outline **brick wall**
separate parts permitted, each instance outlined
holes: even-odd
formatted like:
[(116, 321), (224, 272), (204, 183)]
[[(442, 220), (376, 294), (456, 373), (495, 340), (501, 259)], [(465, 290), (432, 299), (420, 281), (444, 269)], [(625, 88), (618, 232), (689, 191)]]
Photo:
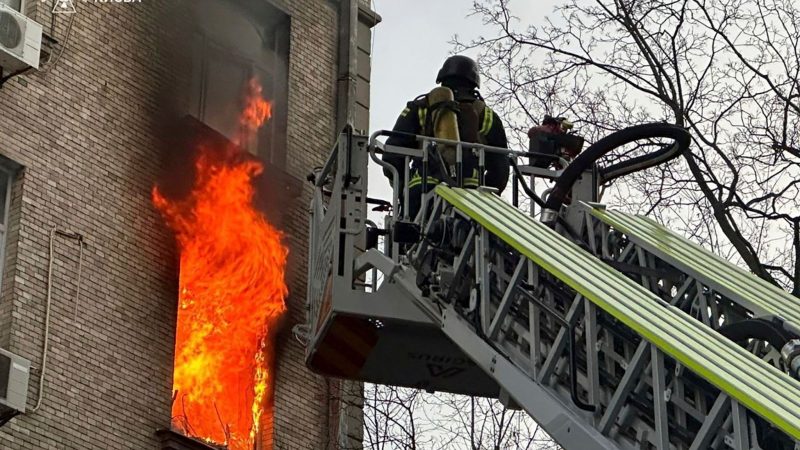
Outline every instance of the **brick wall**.
[[(73, 16), (57, 16), (54, 37), (64, 43), (70, 18), (74, 20), (68, 45), (55, 68), (12, 79), (0, 92), (0, 153), (25, 166), (15, 186), (0, 304), (0, 346), (33, 361), (29, 408), (35, 404), (43, 338), (49, 240), (52, 227), (85, 235), (81, 290), (76, 316), (74, 300), (79, 256), (77, 241), (56, 236), (52, 280), (51, 340), (43, 405), (38, 412), (18, 417), (0, 429), (0, 449), (150, 449), (159, 446), (154, 431), (169, 425), (177, 274), (176, 256), (172, 239), (150, 202), (149, 193), (161, 161), (161, 145), (153, 119), (163, 116), (162, 94), (178, 79), (160, 46), (165, 32), (161, 18), (168, 2), (145, 1), (131, 4), (75, 2), (78, 12)], [(286, 172), (302, 180), (311, 168), (322, 164), (334, 139), (336, 35), (336, 3), (322, 0), (283, 0), (276, 3), (291, 15), (291, 40)], [(289, 261), (289, 314), (279, 338), (275, 399), (275, 447), (281, 449), (320, 449), (328, 447), (332, 435), (329, 420), (331, 391), (326, 380), (305, 370), (302, 347), (289, 331), (293, 325), (304, 321), (308, 186), (303, 185), (303, 191), (283, 223), (291, 253)], [(28, 13), (49, 28), (52, 4), (29, 0)]]
[[(287, 172), (303, 181), (312, 168), (323, 165), (333, 144), (335, 132), (335, 81), (337, 12), (335, 3), (310, 0), (278, 1), (291, 15), (291, 46), (289, 74), (289, 117), (287, 129), (288, 151)], [(285, 230), (290, 248), (289, 267), (293, 269), (289, 276), (289, 313), (278, 343), (275, 401), (274, 444), (276, 450), (292, 449), (328, 449), (335, 442), (329, 417), (336, 387), (324, 379), (309, 372), (304, 365), (304, 347), (291, 335), (291, 328), (296, 324), (305, 322), (306, 260), (308, 252), (308, 207), (311, 196), (311, 186), (303, 182), (303, 192), (287, 216)]]

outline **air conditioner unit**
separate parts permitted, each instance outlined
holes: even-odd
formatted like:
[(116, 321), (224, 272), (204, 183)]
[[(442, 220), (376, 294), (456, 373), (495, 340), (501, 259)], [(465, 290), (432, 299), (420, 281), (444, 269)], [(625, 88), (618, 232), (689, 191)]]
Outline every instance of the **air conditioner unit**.
[(0, 2), (0, 68), (3, 77), (30, 67), (38, 69), (39, 67), (42, 38), (42, 26), (26, 16)]
[(19, 413), (24, 413), (26, 408), (28, 385), (30, 373), (30, 362), (5, 350), (0, 349), (0, 424), (3, 424), (3, 418), (9, 418)]

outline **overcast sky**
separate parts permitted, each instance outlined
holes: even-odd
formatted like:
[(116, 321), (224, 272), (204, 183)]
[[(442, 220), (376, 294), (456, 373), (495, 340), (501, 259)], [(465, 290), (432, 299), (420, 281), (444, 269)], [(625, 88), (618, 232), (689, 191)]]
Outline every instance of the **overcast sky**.
[[(436, 74), (443, 61), (453, 50), (451, 42), (456, 34), (464, 41), (487, 33), (478, 17), (466, 17), (471, 13), (472, 0), (373, 0), (373, 7), (384, 19), (374, 30), (370, 128), (374, 130), (391, 128), (406, 102), (421, 94), (428, 92), (435, 86)], [(550, 12), (555, 1), (551, 0), (518, 0), (512, 4), (514, 13), (527, 25), (542, 21), (543, 17), (538, 12)]]
[[(391, 129), (400, 113), (408, 101), (435, 88), (436, 75), (442, 63), (453, 50), (452, 40), (457, 34), (462, 41), (492, 34), (492, 30), (483, 27), (480, 17), (470, 16), (473, 0), (372, 0), (373, 9), (382, 16), (382, 22), (373, 29), (373, 59), (371, 84), (370, 133), (382, 129)], [(545, 15), (552, 11), (555, 0), (515, 0), (511, 5), (514, 15), (520, 18), (520, 25), (525, 26), (542, 24)], [(377, 165), (370, 164), (370, 196), (389, 199), (391, 195), (388, 182), (383, 176)]]

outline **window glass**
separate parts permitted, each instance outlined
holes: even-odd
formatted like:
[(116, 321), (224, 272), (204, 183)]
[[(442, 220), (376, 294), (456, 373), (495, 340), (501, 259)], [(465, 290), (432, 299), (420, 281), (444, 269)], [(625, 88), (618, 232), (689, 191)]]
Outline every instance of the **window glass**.
[(203, 119), (210, 126), (230, 138), (234, 137), (238, 130), (238, 120), (243, 90), (249, 77), (250, 68), (233, 57), (222, 52), (211, 50), (207, 54), (205, 78), (206, 82), (203, 94)]
[(0, 3), (4, 4), (18, 11), (22, 10), (21, 9), (21, 1), (23, 0), (0, 0)]
[(15, 162), (8, 159), (0, 154), (0, 277), (2, 277), (6, 254), (6, 244), (10, 203), (9, 198), (13, 180), (19, 167)]
[(6, 226), (6, 218), (8, 206), (7, 203), (8, 191), (11, 179), (9, 172), (3, 169), (0, 169), (0, 224), (1, 228), (0, 229), (5, 230)]
[(276, 48), (278, 44), (288, 42), (289, 24), (284, 20), (260, 19), (233, 3), (199, 0), (196, 4), (199, 13), (192, 44), (193, 61), (189, 112), (210, 127), (230, 138), (238, 133), (238, 119), (244, 94), (250, 78), (256, 78), (262, 86), (263, 96), (273, 104), (273, 117), (262, 128), (254, 139), (247, 143), (247, 150), (276, 165), (283, 165), (286, 157), (276, 157), (275, 149), (284, 149), (286, 121), (286, 74), (284, 69), (287, 64), (288, 52), (279, 52)]

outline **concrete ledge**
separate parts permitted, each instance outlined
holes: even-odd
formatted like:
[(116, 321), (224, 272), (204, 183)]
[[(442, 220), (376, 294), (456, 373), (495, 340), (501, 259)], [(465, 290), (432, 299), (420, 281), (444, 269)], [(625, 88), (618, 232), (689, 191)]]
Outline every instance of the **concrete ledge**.
[(156, 431), (156, 436), (160, 439), (161, 445), (161, 450), (223, 450), (228, 447), (213, 446), (199, 440), (192, 438), (186, 436), (173, 430), (167, 429), (161, 429)]

